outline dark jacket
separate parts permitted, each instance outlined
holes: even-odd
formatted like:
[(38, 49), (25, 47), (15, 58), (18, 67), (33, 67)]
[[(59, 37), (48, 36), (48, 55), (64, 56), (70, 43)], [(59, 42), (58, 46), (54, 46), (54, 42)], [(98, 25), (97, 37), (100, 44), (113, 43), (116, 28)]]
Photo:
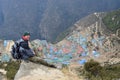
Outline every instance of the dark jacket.
[(28, 42), (29, 41), (25, 41), (23, 40), (20, 44), (21, 47), (25, 49), (30, 49)]
[(20, 43), (20, 48), (19, 52), (20, 50), (21, 59), (28, 59), (29, 57), (33, 57), (34, 56), (33, 52), (34, 51), (30, 49), (29, 45), (27, 40), (22, 40)]

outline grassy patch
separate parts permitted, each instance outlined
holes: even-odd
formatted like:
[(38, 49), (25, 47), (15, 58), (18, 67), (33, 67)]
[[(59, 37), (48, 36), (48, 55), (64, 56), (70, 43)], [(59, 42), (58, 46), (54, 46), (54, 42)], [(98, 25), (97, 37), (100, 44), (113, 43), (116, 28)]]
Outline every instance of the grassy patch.
[(15, 76), (15, 75), (17, 72), (20, 66), (20, 62), (15, 61), (17, 62), (10, 61), (12, 62), (4, 63), (0, 63), (0, 67), (1, 69), (5, 69), (7, 71), (6, 76), (8, 80), (13, 80)]
[(84, 67), (84, 71), (85, 71), (83, 74), (85, 77), (86, 78), (90, 80), (113, 80), (120, 79), (120, 64), (112, 65), (108, 65), (101, 67), (103, 66), (99, 66), (101, 65), (97, 62), (93, 60), (88, 61), (90, 62), (85, 63)]

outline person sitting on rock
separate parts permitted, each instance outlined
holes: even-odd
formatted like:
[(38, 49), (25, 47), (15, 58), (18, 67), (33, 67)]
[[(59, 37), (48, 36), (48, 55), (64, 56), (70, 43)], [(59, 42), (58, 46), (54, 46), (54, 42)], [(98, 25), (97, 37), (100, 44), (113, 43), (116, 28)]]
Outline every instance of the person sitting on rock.
[(33, 57), (35, 54), (33, 50), (29, 47), (30, 33), (29, 32), (25, 32), (22, 36), (22, 37), (19, 47), (20, 45), (19, 53), (20, 51), (21, 59), (26, 60), (28, 60), (28, 58)]

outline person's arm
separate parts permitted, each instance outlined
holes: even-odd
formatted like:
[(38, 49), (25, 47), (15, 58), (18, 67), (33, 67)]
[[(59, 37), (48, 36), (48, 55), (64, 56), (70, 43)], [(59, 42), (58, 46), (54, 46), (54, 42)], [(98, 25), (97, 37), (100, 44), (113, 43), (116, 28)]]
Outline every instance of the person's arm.
[(30, 42), (31, 41), (28, 41), (28, 45), (31, 49), (32, 46)]
[(35, 55), (35, 53), (33, 49), (31, 49), (32, 46), (29, 40), (28, 43), (28, 44), (34, 55)]

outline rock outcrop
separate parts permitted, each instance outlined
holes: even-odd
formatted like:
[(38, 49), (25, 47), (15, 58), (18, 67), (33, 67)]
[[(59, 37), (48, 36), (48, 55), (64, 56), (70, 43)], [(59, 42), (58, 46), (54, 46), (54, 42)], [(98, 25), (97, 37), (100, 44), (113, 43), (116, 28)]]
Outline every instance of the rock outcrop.
[(61, 71), (57, 69), (48, 67), (43, 65), (37, 64), (31, 62), (27, 63), (26, 62), (22, 62), (20, 68), (15, 76), (14, 80), (72, 80), (74, 79), (70, 79), (69, 76), (67, 76)]

